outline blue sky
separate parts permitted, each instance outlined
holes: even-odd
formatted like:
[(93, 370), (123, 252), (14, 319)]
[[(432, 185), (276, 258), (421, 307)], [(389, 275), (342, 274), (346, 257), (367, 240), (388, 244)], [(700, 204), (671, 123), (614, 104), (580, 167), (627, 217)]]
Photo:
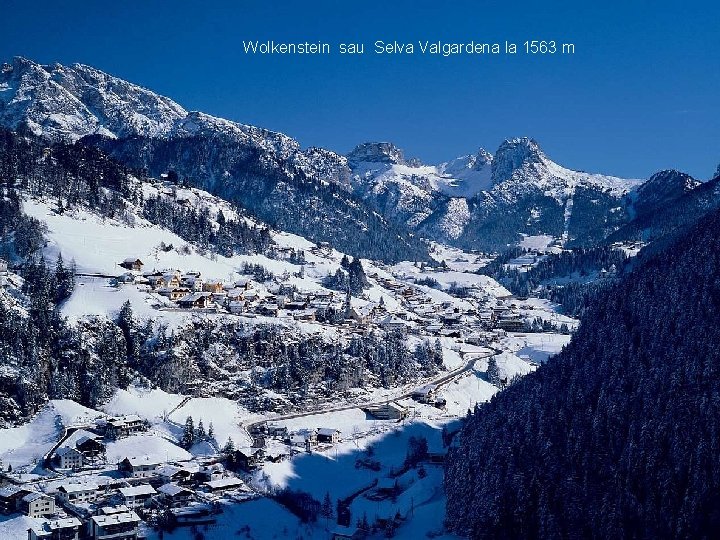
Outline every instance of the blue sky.
[[(40, 62), (86, 63), (164, 94), (191, 109), (277, 130), (297, 138), (303, 146), (316, 145), (347, 153), (358, 142), (389, 139), (426, 162), (439, 162), (484, 147), (493, 152), (506, 137), (525, 135), (536, 138), (550, 157), (571, 168), (642, 178), (662, 168), (678, 168), (705, 180), (720, 163), (720, 6), (715, 2), (609, 2), (573, 2), (383, 1), (331, 2), (249, 1), (157, 2), (152, 0), (116, 2), (35, 2), (4, 0), (0, 25), (0, 59), (23, 55)], [(488, 57), (365, 56), (253, 57), (242, 53), (243, 39), (291, 41), (365, 42), (367, 51), (375, 40), (416, 42), (422, 40), (501, 42), (548, 39), (575, 44), (575, 55), (538, 58), (525, 55)]]

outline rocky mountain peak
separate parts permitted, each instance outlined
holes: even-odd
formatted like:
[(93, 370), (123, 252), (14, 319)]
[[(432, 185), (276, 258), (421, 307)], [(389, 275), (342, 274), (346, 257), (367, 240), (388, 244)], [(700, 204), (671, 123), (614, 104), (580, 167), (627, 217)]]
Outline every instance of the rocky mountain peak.
[(522, 167), (524, 163), (533, 162), (540, 162), (545, 157), (537, 142), (533, 139), (525, 137), (504, 140), (496, 153), (492, 163), (492, 177), (493, 183), (499, 183), (511, 177), (514, 171)]
[(390, 142), (367, 142), (357, 146), (347, 155), (348, 163), (352, 166), (365, 162), (368, 163), (397, 164), (404, 164), (405, 162), (403, 151)]

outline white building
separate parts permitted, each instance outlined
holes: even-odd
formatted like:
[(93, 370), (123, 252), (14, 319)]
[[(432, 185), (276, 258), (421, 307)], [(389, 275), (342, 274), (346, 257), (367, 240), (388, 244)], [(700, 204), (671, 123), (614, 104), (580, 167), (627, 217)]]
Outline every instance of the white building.
[(157, 492), (152, 486), (145, 484), (136, 486), (121, 488), (118, 490), (124, 501), (124, 503), (128, 508), (132, 509), (144, 507)]
[(28, 530), (28, 540), (52, 540), (56, 539), (69, 540), (77, 540), (79, 537), (79, 533), (82, 523), (76, 518), (72, 517), (50, 521), (46, 521), (39, 525), (35, 525)]
[(55, 501), (53, 497), (37, 492), (33, 492), (23, 497), (21, 504), (24, 513), (29, 517), (34, 518), (38, 518), (53, 514), (55, 513)]
[(66, 504), (80, 504), (94, 502), (98, 497), (98, 486), (91, 483), (69, 483), (60, 485), (57, 490), (58, 498)]
[(59, 468), (64, 469), (71, 469), (82, 468), (84, 461), (84, 457), (82, 453), (75, 448), (67, 447), (58, 448), (55, 453)]
[(138, 527), (141, 520), (137, 514), (133, 511), (125, 511), (93, 516), (90, 521), (91, 533), (92, 540), (133, 540), (137, 538), (138, 532)]

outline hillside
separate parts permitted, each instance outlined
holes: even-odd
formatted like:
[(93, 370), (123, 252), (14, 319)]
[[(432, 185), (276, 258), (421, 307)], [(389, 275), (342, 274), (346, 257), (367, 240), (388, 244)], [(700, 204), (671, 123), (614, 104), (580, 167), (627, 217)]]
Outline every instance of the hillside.
[(719, 428), (718, 317), (720, 310), (717, 277), (720, 266), (720, 212), (715, 212), (690, 229), (665, 250), (648, 259), (594, 304), (570, 344), (547, 364), (474, 413), (462, 432), (459, 447), (453, 451), (446, 471), (447, 520), (452, 529), (475, 538), (578, 538), (711, 538), (720, 523), (718, 502), (720, 449), (715, 442)]
[(190, 184), (241, 205), (261, 220), (277, 228), (305, 236), (317, 242), (330, 242), (336, 247), (354, 255), (391, 261), (428, 259), (427, 246), (404, 228), (388, 222), (352, 196), (347, 187), (349, 174), (345, 158), (327, 150), (315, 148), (301, 149), (297, 141), (283, 134), (218, 118), (199, 112), (189, 112), (170, 99), (85, 65), (41, 65), (18, 56), (0, 70), (0, 125), (8, 129), (40, 137), (47, 141), (93, 145), (135, 170), (143, 169), (155, 177), (172, 170)]
[(588, 245), (603, 239), (632, 218), (625, 199), (641, 182), (609, 176), (574, 171), (563, 167), (549, 159), (533, 139), (515, 138), (504, 141), (494, 156), (484, 150), (437, 165), (429, 165), (406, 159), (401, 150), (389, 143), (364, 143), (347, 156), (352, 172), (352, 184), (357, 195), (390, 219), (416, 230), (426, 237), (475, 249), (498, 249), (518, 243), (523, 235), (549, 235), (574, 245)]

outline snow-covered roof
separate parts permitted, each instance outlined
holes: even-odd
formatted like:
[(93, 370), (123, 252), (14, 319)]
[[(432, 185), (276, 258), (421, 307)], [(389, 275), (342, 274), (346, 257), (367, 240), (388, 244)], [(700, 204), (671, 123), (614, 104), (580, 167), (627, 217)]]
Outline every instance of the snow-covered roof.
[(327, 436), (331, 436), (337, 433), (340, 433), (340, 430), (332, 428), (319, 428), (317, 431), (318, 435)]
[(212, 489), (216, 489), (236, 487), (244, 486), (244, 482), (239, 478), (233, 477), (224, 478), (205, 482), (205, 485)]
[(159, 492), (170, 496), (174, 496), (184, 492), (193, 493), (188, 489), (173, 483), (168, 483), (161, 486), (156, 490)]
[(57, 449), (55, 453), (56, 455), (60, 456), (73, 455), (71, 454), (83, 455), (77, 449), (70, 447), (65, 446)]
[(98, 485), (93, 483), (70, 483), (64, 484), (58, 487), (58, 491), (62, 491), (66, 493), (76, 493), (90, 491), (95, 491), (98, 489)]
[(128, 487), (119, 488), (119, 492), (125, 497), (134, 497), (144, 495), (153, 495), (157, 493), (153, 487), (148, 484), (140, 484), (140, 485)]
[(93, 522), (100, 526), (105, 526), (118, 523), (138, 523), (141, 521), (138, 515), (133, 511), (127, 511), (127, 512), (108, 514), (110, 515), (102, 515), (94, 516), (91, 518)]
[(29, 503), (38, 499), (47, 497), (47, 495), (37, 492), (32, 492), (24, 496), (22, 500)]

